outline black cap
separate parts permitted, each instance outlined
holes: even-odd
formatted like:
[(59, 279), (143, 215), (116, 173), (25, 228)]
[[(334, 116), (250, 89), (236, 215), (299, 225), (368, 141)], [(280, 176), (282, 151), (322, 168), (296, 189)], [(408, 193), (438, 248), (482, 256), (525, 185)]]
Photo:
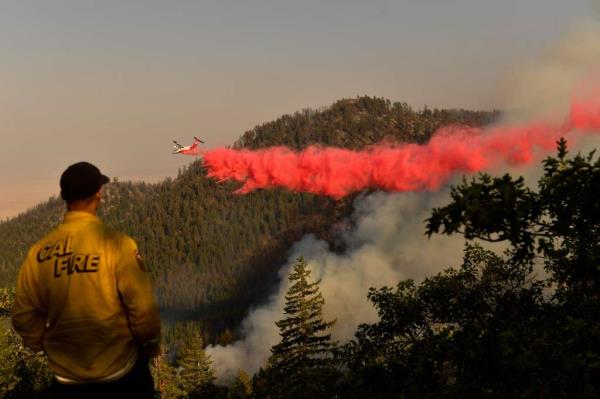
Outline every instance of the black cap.
[(110, 181), (108, 177), (102, 174), (98, 168), (90, 163), (86, 162), (79, 162), (68, 167), (63, 173), (60, 178), (61, 196), (67, 202), (84, 199), (89, 197), (96, 193), (102, 186)]

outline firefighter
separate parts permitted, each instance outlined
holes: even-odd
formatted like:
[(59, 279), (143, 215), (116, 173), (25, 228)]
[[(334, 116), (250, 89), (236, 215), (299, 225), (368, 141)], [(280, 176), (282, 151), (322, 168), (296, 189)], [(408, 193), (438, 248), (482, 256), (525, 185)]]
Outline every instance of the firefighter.
[(46, 354), (49, 368), (56, 378), (51, 391), (58, 397), (124, 397), (130, 391), (135, 398), (153, 397), (154, 389), (149, 367), (149, 359), (158, 354), (161, 326), (158, 307), (153, 292), (149, 275), (133, 239), (103, 224), (96, 215), (102, 196), (102, 188), (109, 180), (93, 164), (82, 162), (69, 166), (60, 178), (61, 196), (66, 202), (67, 210), (62, 223), (31, 247), (20, 269), (12, 315), (13, 326), (27, 347)]

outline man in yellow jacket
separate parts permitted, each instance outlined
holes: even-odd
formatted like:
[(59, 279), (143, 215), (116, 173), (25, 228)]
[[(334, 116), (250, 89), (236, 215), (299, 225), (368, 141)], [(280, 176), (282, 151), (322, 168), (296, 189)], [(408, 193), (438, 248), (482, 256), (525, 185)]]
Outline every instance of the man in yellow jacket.
[(96, 397), (114, 394), (119, 398), (127, 392), (135, 392), (133, 398), (152, 397), (154, 391), (152, 379), (148, 366), (148, 358), (157, 354), (160, 336), (160, 319), (150, 280), (133, 239), (103, 224), (96, 215), (101, 200), (102, 186), (110, 180), (91, 164), (82, 162), (69, 166), (60, 178), (61, 195), (67, 204), (67, 210), (62, 223), (31, 247), (19, 273), (12, 316), (14, 328), (21, 336), (26, 346), (47, 355), (50, 369), (56, 377), (55, 392), (58, 397)]

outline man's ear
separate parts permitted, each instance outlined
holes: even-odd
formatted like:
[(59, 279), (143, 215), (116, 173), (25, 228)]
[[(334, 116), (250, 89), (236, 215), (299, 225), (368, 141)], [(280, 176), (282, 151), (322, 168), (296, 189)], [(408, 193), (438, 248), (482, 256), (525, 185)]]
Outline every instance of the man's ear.
[(100, 201), (102, 197), (102, 189), (98, 190), (95, 194), (95, 196), (96, 200)]

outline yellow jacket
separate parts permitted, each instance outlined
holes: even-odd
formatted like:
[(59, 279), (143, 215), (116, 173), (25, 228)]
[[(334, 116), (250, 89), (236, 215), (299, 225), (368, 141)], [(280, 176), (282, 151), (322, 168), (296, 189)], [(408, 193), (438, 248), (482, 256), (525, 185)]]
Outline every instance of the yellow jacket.
[(139, 347), (153, 349), (158, 345), (160, 337), (160, 319), (149, 276), (145, 271), (133, 239), (106, 226), (94, 215), (84, 212), (67, 212), (62, 223), (36, 244), (31, 247), (19, 273), (12, 316), (13, 326), (22, 337), (25, 344), (35, 350), (43, 350), (48, 357), (49, 367), (59, 382), (70, 383), (104, 382), (119, 379), (131, 369), (137, 359)]

